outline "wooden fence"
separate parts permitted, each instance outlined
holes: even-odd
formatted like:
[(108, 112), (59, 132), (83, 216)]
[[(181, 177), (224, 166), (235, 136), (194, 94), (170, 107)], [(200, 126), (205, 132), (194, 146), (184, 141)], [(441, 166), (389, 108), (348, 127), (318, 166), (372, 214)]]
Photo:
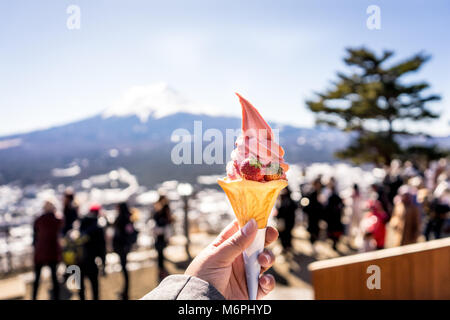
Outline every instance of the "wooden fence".
[[(450, 299), (450, 238), (437, 240), (359, 254), (311, 263), (308, 268), (312, 273), (312, 277), (315, 299)], [(376, 284), (375, 279), (379, 275), (380, 289), (372, 288)], [(375, 274), (378, 266), (379, 274)]]

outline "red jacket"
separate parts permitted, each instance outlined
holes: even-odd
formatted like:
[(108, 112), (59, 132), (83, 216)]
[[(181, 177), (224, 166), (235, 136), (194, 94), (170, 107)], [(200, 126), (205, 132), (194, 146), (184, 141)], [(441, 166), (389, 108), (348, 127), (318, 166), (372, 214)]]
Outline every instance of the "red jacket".
[(385, 226), (387, 218), (387, 214), (381, 209), (381, 205), (378, 201), (376, 202), (369, 202), (369, 211), (366, 215), (366, 218), (369, 223), (366, 232), (372, 233), (375, 240), (377, 244), (378, 249), (384, 248), (386, 231), (386, 227)]
[(61, 246), (59, 240), (60, 235), (63, 224), (63, 220), (56, 217), (54, 213), (49, 212), (43, 214), (36, 219), (34, 223), (34, 260), (35, 264), (45, 264), (61, 262)]

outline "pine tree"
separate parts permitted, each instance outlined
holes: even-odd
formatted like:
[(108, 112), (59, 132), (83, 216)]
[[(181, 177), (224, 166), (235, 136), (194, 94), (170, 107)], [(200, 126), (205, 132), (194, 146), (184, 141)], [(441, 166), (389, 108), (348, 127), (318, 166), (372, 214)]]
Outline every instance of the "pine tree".
[(352, 73), (348, 74), (337, 72), (338, 81), (333, 82), (333, 87), (322, 93), (317, 93), (317, 99), (306, 101), (308, 108), (317, 114), (316, 123), (323, 123), (356, 133), (355, 138), (347, 149), (336, 152), (338, 157), (351, 160), (355, 163), (362, 163), (369, 162), (379, 164), (387, 164), (395, 157), (401, 157), (406, 150), (402, 149), (396, 138), (400, 135), (412, 135), (411, 132), (399, 130), (397, 124), (406, 121), (421, 121), (435, 119), (440, 116), (429, 108), (429, 102), (440, 100), (440, 96), (433, 94), (427, 95), (423, 93), (430, 87), (427, 82), (407, 83), (403, 81), (405, 75), (419, 70), (424, 63), (431, 58), (423, 53), (418, 53), (410, 58), (395, 64), (387, 65), (387, 61), (394, 55), (393, 51), (385, 51), (379, 56), (365, 47), (353, 49), (347, 49), (347, 56), (344, 61)]

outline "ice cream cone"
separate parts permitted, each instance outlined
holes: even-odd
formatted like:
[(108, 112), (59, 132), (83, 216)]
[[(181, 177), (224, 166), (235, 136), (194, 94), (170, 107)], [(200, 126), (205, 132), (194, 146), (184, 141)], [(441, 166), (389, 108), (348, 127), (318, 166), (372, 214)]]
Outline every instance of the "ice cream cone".
[(259, 229), (265, 228), (270, 214), (280, 191), (288, 185), (287, 180), (275, 180), (264, 183), (260, 182), (242, 179), (235, 180), (231, 180), (227, 178), (218, 179), (219, 184), (225, 192), (230, 202), (240, 226), (243, 227), (247, 222), (253, 218), (256, 220)]
[(290, 168), (284, 161), (284, 150), (277, 142), (273, 131), (255, 107), (240, 95), (236, 93), (239, 98), (242, 109), (242, 135), (236, 140), (235, 148), (231, 154), (230, 161), (227, 166), (227, 178), (218, 179), (219, 184), (225, 192), (230, 202), (241, 228), (253, 218), (257, 222), (258, 228), (256, 235), (252, 243), (243, 253), (249, 299), (253, 300), (257, 298), (258, 285), (261, 268), (257, 259), (264, 248), (267, 221), (280, 191), (287, 186), (286, 173)]
[(267, 222), (280, 191), (288, 185), (286, 180), (276, 180), (263, 183), (244, 179), (231, 180), (227, 178), (218, 179), (219, 184), (225, 192), (230, 202), (239, 223), (240, 227), (242, 227), (253, 218), (257, 221), (258, 229), (254, 242), (243, 252), (244, 259), (248, 292), (250, 300), (256, 300), (257, 294), (259, 276), (261, 267), (258, 262), (257, 258), (264, 248), (265, 238), (265, 233)]

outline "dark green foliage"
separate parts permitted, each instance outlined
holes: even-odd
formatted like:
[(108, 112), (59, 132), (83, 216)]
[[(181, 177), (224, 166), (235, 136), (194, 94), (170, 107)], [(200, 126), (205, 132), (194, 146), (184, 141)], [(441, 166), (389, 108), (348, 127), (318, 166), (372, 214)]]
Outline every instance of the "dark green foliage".
[(379, 56), (365, 48), (351, 49), (350, 47), (344, 60), (351, 70), (351, 74), (337, 73), (338, 80), (333, 83), (333, 87), (322, 93), (317, 93), (318, 99), (306, 102), (310, 110), (317, 114), (316, 123), (324, 123), (344, 130), (358, 132), (357, 136), (347, 149), (336, 152), (338, 157), (351, 160), (356, 163), (372, 162), (378, 164), (385, 164), (390, 162), (392, 158), (402, 156), (406, 150), (402, 149), (395, 138), (400, 135), (410, 135), (411, 133), (398, 130), (396, 124), (405, 120), (414, 121), (420, 121), (438, 118), (440, 116), (429, 108), (429, 102), (440, 100), (440, 96), (432, 94), (427, 95), (422, 92), (429, 88), (429, 84), (425, 82), (405, 83), (402, 76), (418, 71), (421, 67), (430, 57), (422, 53), (417, 54), (410, 58), (396, 64), (386, 65), (386, 61), (393, 56), (393, 51), (385, 51)]
[(365, 132), (364, 134), (360, 134), (346, 149), (336, 152), (336, 157), (344, 159), (348, 159), (357, 164), (369, 163), (382, 164), (389, 163), (391, 159), (389, 155), (398, 155), (402, 152), (399, 146), (389, 135), (384, 132), (376, 133), (378, 132)]
[(441, 150), (438, 146), (434, 145), (430, 146), (417, 145), (413, 145), (406, 148), (404, 155), (405, 160), (409, 159), (414, 161), (415, 163), (419, 163), (425, 166), (430, 161), (450, 156), (449, 150)]

